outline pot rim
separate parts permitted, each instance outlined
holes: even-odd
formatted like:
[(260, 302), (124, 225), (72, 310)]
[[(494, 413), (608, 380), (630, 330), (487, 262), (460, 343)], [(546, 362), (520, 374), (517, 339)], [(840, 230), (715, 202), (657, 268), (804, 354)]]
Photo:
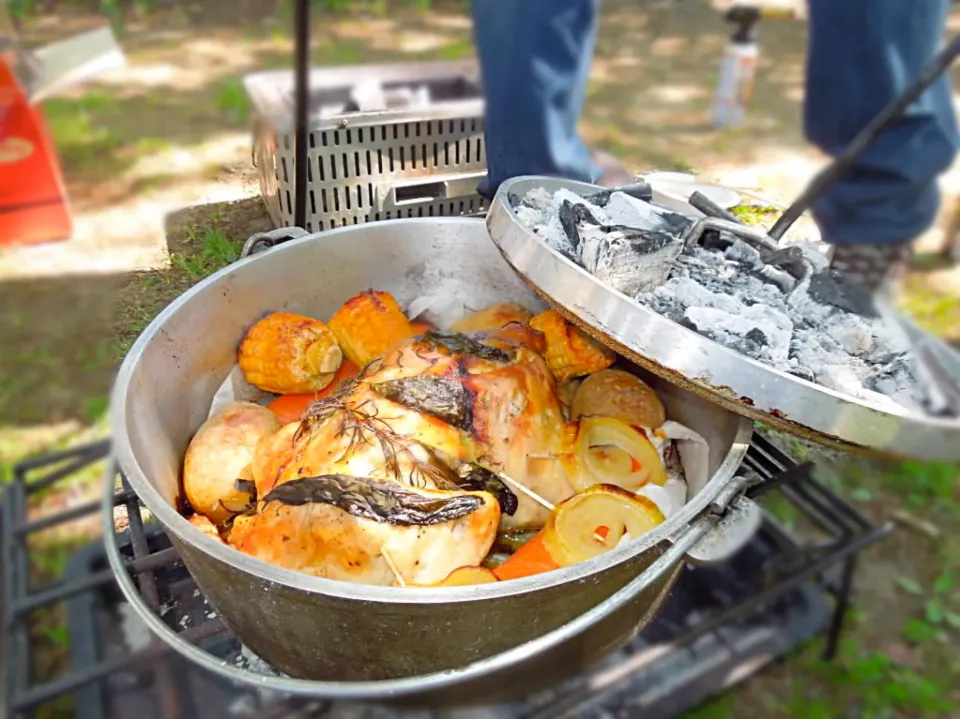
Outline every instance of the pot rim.
[(246, 554), (212, 538), (194, 526), (163, 498), (146, 476), (133, 450), (127, 430), (127, 419), (133, 412), (129, 396), (131, 382), (145, 349), (160, 332), (171, 317), (183, 311), (197, 298), (210, 291), (226, 278), (265, 256), (294, 251), (301, 245), (316, 242), (340, 242), (343, 236), (361, 235), (350, 241), (362, 242), (362, 235), (369, 232), (386, 232), (403, 225), (443, 224), (453, 227), (486, 228), (483, 218), (436, 217), (432, 218), (404, 218), (343, 227), (301, 237), (233, 263), (211, 275), (184, 292), (159, 313), (139, 335), (121, 365), (111, 393), (109, 412), (113, 451), (119, 467), (140, 499), (163, 526), (184, 542), (199, 549), (212, 558), (266, 581), (298, 590), (351, 600), (389, 604), (435, 604), (492, 600), (548, 589), (576, 581), (583, 581), (637, 556), (665, 540), (672, 540), (692, 522), (716, 497), (734, 476), (748, 447), (753, 430), (752, 422), (742, 416), (732, 444), (722, 463), (698, 494), (691, 498), (679, 512), (642, 537), (589, 560), (543, 574), (502, 582), (452, 587), (401, 587), (370, 585), (327, 579), (280, 567)]

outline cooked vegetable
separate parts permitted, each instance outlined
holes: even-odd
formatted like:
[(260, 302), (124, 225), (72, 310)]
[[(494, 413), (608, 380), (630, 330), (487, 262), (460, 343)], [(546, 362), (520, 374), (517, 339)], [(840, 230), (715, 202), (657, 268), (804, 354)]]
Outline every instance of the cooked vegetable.
[(563, 502), (554, 509), (543, 531), (543, 544), (546, 552), (564, 566), (587, 560), (616, 547), (622, 537), (627, 534), (634, 539), (647, 532), (666, 520), (653, 501), (611, 485), (595, 485)]
[(619, 419), (629, 424), (643, 427), (658, 428), (665, 422), (665, 409), (660, 399), (651, 387), (633, 374), (618, 369), (607, 369), (595, 373), (584, 379), (575, 394), (571, 407), (570, 419), (574, 420), (584, 416), (604, 416)]
[(195, 513), (188, 518), (188, 520), (193, 526), (219, 542), (223, 542), (223, 541), (215, 525), (206, 517), (200, 514)]
[(341, 362), (343, 355), (331, 330), (321, 322), (299, 314), (279, 312), (270, 314), (253, 325), (241, 343), (238, 355), (239, 364), (247, 381), (258, 389), (279, 394), (300, 394), (319, 390), (330, 384)]
[(273, 412), (282, 426), (300, 420), (306, 411), (316, 400), (317, 395), (314, 393), (303, 394), (281, 395), (267, 405), (267, 409)]
[(518, 303), (512, 302), (505, 302), (493, 305), (481, 310), (471, 313), (452, 325), (449, 329), (454, 332), (472, 332), (486, 330), (499, 329), (510, 323), (527, 323), (533, 315), (528, 309)]
[(277, 486), (263, 498), (265, 502), (276, 501), (289, 506), (298, 506), (310, 503), (320, 503), (334, 506), (354, 516), (385, 523), (404, 526), (415, 525), (427, 526), (460, 518), (478, 509), (484, 502), (476, 495), (424, 490), (412, 491), (395, 482), (336, 474), (293, 480)]
[(543, 529), (519, 549), (506, 561), (493, 570), (498, 579), (502, 581), (530, 576), (559, 569), (562, 565), (556, 561), (544, 543), (544, 532)]
[[(578, 390), (583, 380), (579, 379), (574, 379), (564, 382), (558, 383), (557, 392), (560, 401), (566, 410), (569, 417), (571, 410), (572, 404)], [(574, 417), (570, 416), (571, 420)]]
[(183, 480), (184, 495), (195, 511), (200, 513), (218, 525), (249, 502), (248, 487), (236, 484), (236, 479), (250, 479), (249, 467), (259, 440), (276, 432), (282, 426), (270, 410), (250, 402), (236, 402), (225, 406), (222, 411), (206, 421), (190, 441), (184, 461)]
[(437, 328), (434, 325), (428, 322), (419, 321), (411, 323), (412, 336), (418, 336)]
[(444, 586), (461, 586), (481, 584), (495, 582), (499, 580), (494, 571), (480, 566), (468, 566), (455, 569), (447, 577), (440, 581), (427, 586), (439, 587)]
[(414, 334), (412, 327), (393, 296), (386, 292), (370, 290), (351, 297), (330, 319), (329, 326), (345, 356), (360, 368), (364, 367), (372, 360), (382, 355), (393, 346)]
[(645, 430), (610, 417), (592, 417), (584, 416), (574, 425), (576, 433), (571, 450), (564, 455), (564, 462), (569, 481), (575, 490), (582, 491), (596, 484), (609, 484), (619, 486), (632, 492), (649, 483), (663, 485), (667, 479), (666, 470), (656, 448), (652, 443)]
[(360, 369), (351, 361), (344, 358), (336, 372), (332, 381), (323, 389), (317, 392), (302, 394), (281, 395), (266, 406), (277, 416), (282, 426), (300, 420), (309, 407), (316, 402), (328, 396), (342, 383), (357, 376)]
[(469, 431), (472, 424), (473, 397), (458, 379), (454, 378), (429, 376), (414, 376), (373, 384), (374, 390), (385, 398), (403, 405), (423, 414), (429, 415), (460, 429)]
[(547, 310), (533, 317), (528, 324), (545, 335), (546, 349), (544, 356), (556, 380), (561, 382), (592, 373), (609, 367), (616, 360), (616, 354), (611, 350), (596, 342), (567, 321), (557, 311)]

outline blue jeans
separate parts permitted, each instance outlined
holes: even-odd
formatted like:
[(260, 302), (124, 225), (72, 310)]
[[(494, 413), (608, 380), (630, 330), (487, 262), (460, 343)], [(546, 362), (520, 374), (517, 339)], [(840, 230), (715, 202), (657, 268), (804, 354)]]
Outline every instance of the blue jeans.
[[(480, 191), (490, 195), (502, 181), (518, 175), (541, 174), (592, 182), (600, 176), (576, 130), (584, 99), (596, 36), (598, 0), (471, 0), (475, 36), (485, 91), (488, 179)], [(807, 139), (835, 157), (866, 124), (913, 79), (936, 52), (945, 24), (949, 0), (810, 0), (810, 29), (804, 122)], [(880, 244), (908, 242), (932, 225), (940, 202), (936, 179), (953, 161), (959, 142), (948, 77), (943, 77), (922, 96), (898, 124), (880, 137), (843, 179), (834, 184), (812, 209), (825, 240), (837, 244)]]

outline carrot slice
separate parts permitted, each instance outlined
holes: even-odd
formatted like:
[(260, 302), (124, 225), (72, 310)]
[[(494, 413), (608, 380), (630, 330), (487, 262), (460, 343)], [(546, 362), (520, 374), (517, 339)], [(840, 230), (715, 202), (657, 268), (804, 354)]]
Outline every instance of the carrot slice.
[(429, 331), (437, 329), (430, 323), (426, 322), (412, 322), (411, 327), (413, 332), (413, 336), (418, 336), (424, 334)]
[(494, 573), (501, 581), (520, 578), (559, 569), (560, 565), (553, 559), (543, 542), (543, 531), (541, 530), (502, 564), (494, 569)]
[(276, 416), (280, 423), (284, 425), (300, 420), (303, 414), (312, 403), (316, 401), (317, 397), (315, 393), (307, 394), (281, 395), (267, 405), (267, 409), (271, 410)]
[(268, 404), (267, 408), (274, 412), (281, 424), (285, 425), (300, 420), (308, 408), (315, 402), (327, 396), (337, 388), (341, 383), (354, 377), (360, 372), (357, 366), (349, 360), (344, 358), (336, 372), (333, 379), (328, 386), (317, 392), (302, 394), (281, 395)]

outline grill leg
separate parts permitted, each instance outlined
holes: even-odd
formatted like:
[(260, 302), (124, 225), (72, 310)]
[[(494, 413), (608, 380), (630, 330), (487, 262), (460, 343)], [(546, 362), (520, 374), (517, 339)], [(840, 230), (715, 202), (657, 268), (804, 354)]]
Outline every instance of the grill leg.
[(836, 655), (847, 612), (851, 604), (850, 599), (853, 578), (856, 566), (856, 559), (852, 557), (843, 562), (840, 584), (836, 597), (836, 603), (829, 628), (826, 645), (821, 658), (826, 661), (832, 661)]

